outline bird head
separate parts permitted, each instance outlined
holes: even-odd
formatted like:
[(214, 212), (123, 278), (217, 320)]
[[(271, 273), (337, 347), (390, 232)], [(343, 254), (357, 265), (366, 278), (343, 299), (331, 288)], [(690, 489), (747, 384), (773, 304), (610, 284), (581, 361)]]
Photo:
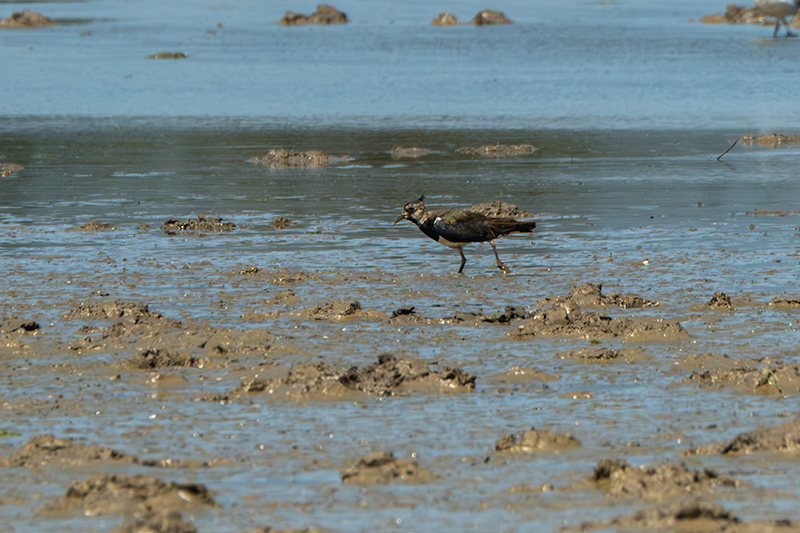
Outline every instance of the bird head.
[(405, 219), (406, 220), (419, 221), (425, 213), (424, 196), (421, 196), (419, 199), (412, 202), (407, 203), (404, 207), (402, 215), (395, 221), (395, 224)]

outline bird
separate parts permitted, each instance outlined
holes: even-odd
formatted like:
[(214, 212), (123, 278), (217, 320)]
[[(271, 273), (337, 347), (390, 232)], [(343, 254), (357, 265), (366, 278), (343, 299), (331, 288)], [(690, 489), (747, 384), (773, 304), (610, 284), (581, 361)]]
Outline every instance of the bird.
[(530, 233), (537, 225), (532, 221), (519, 221), (510, 217), (490, 217), (468, 209), (438, 210), (426, 211), (423, 195), (417, 200), (407, 203), (404, 207), (402, 215), (396, 220), (395, 224), (403, 220), (408, 220), (412, 222), (428, 237), (444, 245), (458, 250), (461, 257), (461, 263), (458, 273), (462, 274), (466, 261), (463, 251), (463, 247), (468, 244), (478, 242), (489, 242), (494, 252), (498, 268), (505, 273), (510, 273), (510, 269), (500, 261), (494, 241), (496, 238), (519, 232)]
[(800, 8), (800, 0), (755, 0), (755, 6), (759, 11), (765, 15), (774, 17), (777, 19), (774, 32), (772, 38), (777, 37), (781, 23), (783, 24), (788, 36), (795, 37), (796, 35), (791, 32), (785, 17), (790, 15), (795, 16)]

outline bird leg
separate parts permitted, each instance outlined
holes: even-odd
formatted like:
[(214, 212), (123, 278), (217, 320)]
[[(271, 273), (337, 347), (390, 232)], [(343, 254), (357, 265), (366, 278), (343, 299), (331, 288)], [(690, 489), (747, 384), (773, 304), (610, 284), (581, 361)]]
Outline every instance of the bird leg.
[(463, 247), (459, 247), (457, 248), (461, 256), (462, 261), (461, 262), (460, 269), (459, 267), (458, 273), (461, 274), (466, 263), (466, 258), (463, 252)]
[(510, 269), (500, 261), (496, 248), (496, 247), (493, 241), (489, 241), (493, 249), (496, 260), (497, 266), (499, 269), (505, 273), (510, 273)]
[[(782, 17), (780, 20), (782, 21), (786, 30), (788, 38), (789, 37), (796, 37), (796, 35), (795, 34), (791, 32), (789, 23), (787, 23), (785, 18)], [(795, 19), (794, 18), (793, 16), (791, 20)]]

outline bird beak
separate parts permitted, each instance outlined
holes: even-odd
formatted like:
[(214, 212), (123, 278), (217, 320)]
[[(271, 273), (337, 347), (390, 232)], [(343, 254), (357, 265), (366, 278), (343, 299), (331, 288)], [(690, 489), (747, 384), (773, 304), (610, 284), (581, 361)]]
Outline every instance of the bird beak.
[(404, 214), (400, 216), (394, 223), (395, 224), (396, 224), (405, 218), (405, 216)]

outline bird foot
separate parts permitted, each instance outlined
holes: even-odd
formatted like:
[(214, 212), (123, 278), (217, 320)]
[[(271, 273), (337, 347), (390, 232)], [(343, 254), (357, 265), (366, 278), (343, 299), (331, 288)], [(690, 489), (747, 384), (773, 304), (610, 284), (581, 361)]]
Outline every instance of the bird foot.
[(510, 274), (512, 272), (511, 271), (506, 265), (502, 263), (498, 263), (498, 267), (502, 272), (506, 274)]

